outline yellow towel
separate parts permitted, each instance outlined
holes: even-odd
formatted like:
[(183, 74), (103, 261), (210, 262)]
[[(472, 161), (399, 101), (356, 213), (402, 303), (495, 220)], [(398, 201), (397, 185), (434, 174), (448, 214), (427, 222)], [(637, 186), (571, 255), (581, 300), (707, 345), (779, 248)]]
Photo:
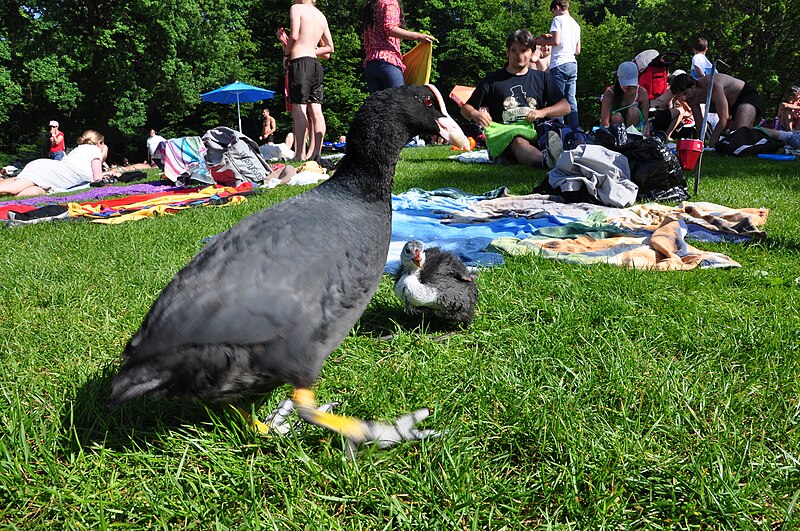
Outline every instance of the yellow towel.
[(403, 62), (406, 67), (404, 74), (404, 80), (406, 85), (427, 85), (430, 81), (430, 76), (432, 60), (432, 43), (426, 42), (419, 42), (416, 46), (403, 56)]

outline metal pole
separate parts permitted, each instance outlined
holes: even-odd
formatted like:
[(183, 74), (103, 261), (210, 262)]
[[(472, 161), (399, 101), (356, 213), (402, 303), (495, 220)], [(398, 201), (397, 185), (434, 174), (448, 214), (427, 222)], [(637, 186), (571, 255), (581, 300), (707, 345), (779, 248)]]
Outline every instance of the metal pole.
[[(730, 66), (719, 58), (713, 62), (710, 77), (709, 86), (705, 104), (705, 108), (704, 113), (701, 130), (699, 136), (703, 149), (698, 160), (695, 172), (694, 195), (698, 193), (700, 173), (701, 170), (702, 158), (704, 151), (704, 146), (710, 108), (711, 99), (714, 83), (714, 78), (716, 74), (718, 63), (721, 63), (730, 69)], [(720, 117), (718, 118), (721, 120), (724, 118)]]
[(238, 120), (239, 132), (242, 133), (242, 127), (241, 120), (240, 107), (239, 94), (238, 92), (236, 93), (237, 97), (237, 110)]
[(711, 100), (718, 61), (718, 59), (712, 63), (712, 71), (710, 74), (709, 86), (705, 103), (704, 114), (701, 127), (699, 134), (699, 139), (701, 142), (701, 153), (698, 159), (695, 171), (694, 192), (695, 196), (698, 192), (702, 161), (705, 145), (705, 139)]

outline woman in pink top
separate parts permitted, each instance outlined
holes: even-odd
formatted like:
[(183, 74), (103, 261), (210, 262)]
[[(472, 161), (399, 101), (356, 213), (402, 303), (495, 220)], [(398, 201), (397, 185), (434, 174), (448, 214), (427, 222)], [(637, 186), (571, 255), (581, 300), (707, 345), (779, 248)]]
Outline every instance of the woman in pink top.
[(433, 42), (434, 38), (430, 35), (408, 31), (401, 27), (405, 23), (403, 10), (398, 0), (367, 0), (363, 13), (363, 25), (364, 45), (366, 53), (365, 70), (367, 86), (370, 93), (389, 88), (398, 87), (404, 84), (403, 73), (405, 69), (400, 48), (400, 40), (414, 40), (422, 42)]

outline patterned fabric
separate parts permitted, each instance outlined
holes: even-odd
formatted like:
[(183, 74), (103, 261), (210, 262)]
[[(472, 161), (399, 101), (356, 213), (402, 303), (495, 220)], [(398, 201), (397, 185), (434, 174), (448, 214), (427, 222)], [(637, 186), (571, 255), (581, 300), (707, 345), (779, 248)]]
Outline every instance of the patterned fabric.
[(208, 184), (214, 184), (213, 179), (206, 165), (205, 156), (207, 149), (199, 136), (174, 138), (167, 141), (164, 156), (164, 173), (167, 178), (177, 184), (184, 185), (190, 181), (197, 181)]
[[(649, 269), (658, 271), (679, 270), (688, 270), (696, 268), (717, 268), (740, 267), (739, 264), (724, 254), (704, 251), (687, 244), (685, 238), (688, 231), (685, 221), (668, 218), (648, 237), (639, 237), (612, 235), (606, 235), (602, 229), (597, 234), (576, 232), (555, 237), (533, 236), (523, 240), (512, 238), (498, 238), (492, 242), (491, 247), (511, 255), (518, 255), (538, 252), (544, 257), (575, 264), (606, 264), (638, 269)], [(613, 226), (607, 225), (605, 230), (613, 232)]]
[(240, 188), (218, 187), (211, 186), (201, 189), (191, 189), (181, 193), (151, 194), (155, 197), (143, 196), (104, 201), (93, 203), (71, 203), (67, 204), (70, 217), (88, 217), (93, 223), (114, 224), (172, 213), (195, 206), (221, 206), (242, 202), (247, 199), (240, 194), (252, 189), (251, 183), (245, 183)]
[(520, 252), (542, 252), (543, 256), (578, 263), (610, 263), (622, 266), (660, 270), (689, 269), (695, 267), (737, 267), (736, 262), (725, 255), (700, 251), (687, 244), (686, 240), (733, 243), (764, 239), (765, 235), (762, 229), (770, 211), (764, 208), (734, 209), (710, 203), (696, 202), (673, 207), (651, 203), (625, 208), (616, 208), (586, 203), (562, 203), (560, 197), (536, 194), (524, 196), (507, 196), (504, 189), (484, 196), (453, 195), (451, 190), (424, 191), (413, 189), (392, 198), (392, 240), (387, 258), (386, 273), (397, 270), (402, 248), (409, 239), (416, 239), (455, 253), (469, 265), (487, 266), (503, 262), (497, 251), (513, 254)]
[(402, 58), (399, 38), (389, 36), (389, 32), (392, 28), (400, 25), (400, 7), (397, 0), (378, 0), (375, 5), (375, 24), (370, 27), (366, 27), (364, 31), (364, 43), (366, 54), (365, 62), (377, 60), (382, 60), (405, 71), (405, 65)]

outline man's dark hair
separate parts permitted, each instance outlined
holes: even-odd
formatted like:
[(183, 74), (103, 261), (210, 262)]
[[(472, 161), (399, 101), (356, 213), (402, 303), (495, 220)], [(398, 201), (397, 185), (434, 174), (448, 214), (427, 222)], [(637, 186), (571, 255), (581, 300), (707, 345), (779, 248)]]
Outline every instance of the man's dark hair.
[(670, 85), (670, 91), (675, 95), (681, 94), (690, 88), (697, 86), (697, 82), (688, 74), (682, 74), (675, 76)]
[(569, 0), (553, 0), (550, 5), (550, 9), (551, 11), (557, 7), (561, 8), (562, 10), (567, 11), (569, 10)]
[(692, 46), (692, 49), (697, 51), (700, 52), (707, 50), (708, 46), (708, 42), (705, 38), (699, 37), (701, 38), (697, 38)]
[(511, 32), (508, 37), (506, 43), (506, 49), (510, 49), (513, 44), (516, 43), (534, 50), (536, 46), (534, 37), (530, 31), (519, 29)]

